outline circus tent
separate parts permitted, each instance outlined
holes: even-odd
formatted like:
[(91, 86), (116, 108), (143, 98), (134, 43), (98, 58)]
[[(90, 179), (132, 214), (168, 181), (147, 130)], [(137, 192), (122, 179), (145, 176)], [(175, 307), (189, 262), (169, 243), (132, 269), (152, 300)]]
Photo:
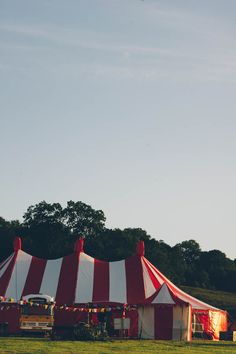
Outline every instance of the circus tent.
[[(41, 259), (24, 252), (21, 248), (21, 238), (16, 238), (14, 242), (14, 252), (5, 261), (0, 264), (0, 295), (6, 298), (12, 298), (17, 301), (27, 294), (47, 294), (54, 297), (57, 304), (66, 304), (70, 306), (90, 303), (139, 305), (139, 328), (143, 327), (140, 321), (149, 322), (149, 316), (151, 316), (154, 328), (159, 316), (166, 316), (162, 310), (151, 310), (160, 306), (175, 309), (171, 313), (173, 331), (173, 323), (180, 321), (178, 314), (182, 313), (180, 309), (185, 309), (186, 313), (181, 320), (188, 329), (185, 338), (189, 337), (192, 314), (198, 315), (198, 320), (203, 324), (205, 331), (211, 333), (212, 338), (218, 339), (219, 332), (226, 326), (226, 313), (187, 294), (173, 284), (155, 267), (144, 257), (144, 245), (143, 241), (138, 242), (136, 254), (124, 260), (109, 262), (98, 260), (86, 254), (83, 249), (83, 238), (76, 242), (73, 254), (61, 258), (49, 260)], [(144, 337), (158, 338), (153, 329)]]

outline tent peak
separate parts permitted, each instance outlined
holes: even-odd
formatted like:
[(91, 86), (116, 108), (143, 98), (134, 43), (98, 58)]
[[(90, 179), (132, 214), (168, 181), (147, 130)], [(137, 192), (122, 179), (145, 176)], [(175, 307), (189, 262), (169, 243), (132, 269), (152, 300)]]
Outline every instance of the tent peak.
[(137, 244), (136, 249), (137, 255), (140, 256), (144, 256), (145, 252), (145, 248), (144, 241), (140, 240)]
[(81, 238), (77, 239), (74, 245), (74, 252), (78, 253), (83, 252), (84, 252), (84, 239), (83, 237), (79, 237)]
[(14, 242), (13, 240), (13, 245), (14, 251), (17, 251), (22, 249), (22, 241), (20, 237), (15, 237)]

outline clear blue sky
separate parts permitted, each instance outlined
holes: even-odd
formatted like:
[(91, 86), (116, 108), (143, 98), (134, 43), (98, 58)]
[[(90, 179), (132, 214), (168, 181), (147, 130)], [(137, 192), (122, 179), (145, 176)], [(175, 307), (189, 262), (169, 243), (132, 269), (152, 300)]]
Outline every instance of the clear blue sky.
[(236, 219), (235, 215), (236, 197), (236, 20), (236, 0), (230, 0), (53, 0), (0, 0), (0, 149), (1, 155), (0, 192), (0, 215), (6, 219), (20, 219), (28, 206), (44, 200), (65, 205), (67, 200), (82, 201), (104, 211), (107, 218), (107, 228), (142, 227), (153, 237), (163, 240), (171, 245), (191, 238), (199, 242), (202, 250), (219, 249), (232, 259), (236, 258)]

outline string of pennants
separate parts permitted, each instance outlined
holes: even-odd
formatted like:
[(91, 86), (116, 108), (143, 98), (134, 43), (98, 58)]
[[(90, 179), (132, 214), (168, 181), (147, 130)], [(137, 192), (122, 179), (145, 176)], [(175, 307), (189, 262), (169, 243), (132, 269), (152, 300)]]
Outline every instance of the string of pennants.
[(13, 308), (17, 308), (20, 306), (26, 305), (34, 307), (39, 307), (44, 309), (48, 309), (49, 306), (57, 310), (63, 310), (68, 311), (75, 312), (100, 313), (100, 312), (123, 311), (130, 311), (138, 309), (136, 305), (128, 305), (124, 304), (123, 306), (116, 306), (102, 307), (94, 305), (89, 304), (85, 307), (79, 307), (63, 305), (50, 304), (41, 304), (33, 302), (22, 301), (22, 300), (15, 302), (13, 298), (5, 299), (7, 298), (1, 297), (0, 298), (0, 310), (8, 310)]

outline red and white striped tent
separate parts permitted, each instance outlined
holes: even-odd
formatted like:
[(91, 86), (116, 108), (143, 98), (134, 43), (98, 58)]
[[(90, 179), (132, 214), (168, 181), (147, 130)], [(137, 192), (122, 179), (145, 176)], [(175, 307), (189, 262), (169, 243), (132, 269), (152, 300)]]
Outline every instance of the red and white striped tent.
[[(43, 293), (54, 297), (57, 304), (65, 304), (70, 307), (75, 304), (96, 303), (106, 303), (133, 304), (143, 306), (150, 306), (154, 307), (158, 305), (175, 306), (182, 306), (187, 303), (195, 312), (199, 311), (203, 314), (207, 314), (207, 320), (209, 323), (210, 313), (218, 314), (217, 315), (226, 318), (226, 313), (207, 304), (185, 293), (168, 280), (165, 276), (144, 257), (144, 244), (141, 240), (137, 246), (137, 254), (127, 259), (113, 262), (107, 262), (95, 259), (83, 252), (83, 240), (81, 239), (76, 242), (73, 254), (60, 258), (51, 260), (41, 259), (24, 252), (21, 248), (21, 238), (16, 238), (14, 242), (14, 253), (9, 256), (5, 261), (0, 264), (0, 296), (8, 298), (12, 298), (16, 301), (20, 300), (22, 296), (29, 294), (36, 294)], [(209, 324), (207, 328), (214, 332), (213, 324)], [(214, 323), (218, 316), (214, 315)], [(217, 331), (220, 331), (217, 324)]]

